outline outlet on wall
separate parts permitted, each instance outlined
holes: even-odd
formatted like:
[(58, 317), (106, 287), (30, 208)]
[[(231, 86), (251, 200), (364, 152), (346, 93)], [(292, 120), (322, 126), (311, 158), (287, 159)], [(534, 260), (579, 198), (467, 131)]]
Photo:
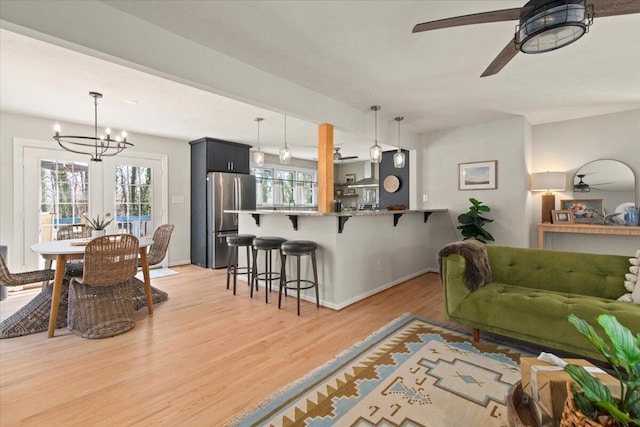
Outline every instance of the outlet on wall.
[(423, 195), (423, 202), (427, 202), (428, 200), (428, 196), (425, 192)]
[(376, 263), (376, 270), (377, 272), (381, 272), (381, 262), (378, 260)]

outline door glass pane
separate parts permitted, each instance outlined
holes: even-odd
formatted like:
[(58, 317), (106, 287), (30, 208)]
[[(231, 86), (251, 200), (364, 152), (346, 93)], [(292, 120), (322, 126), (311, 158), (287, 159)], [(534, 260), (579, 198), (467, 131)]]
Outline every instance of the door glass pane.
[(115, 227), (118, 232), (123, 232), (132, 234), (138, 237), (150, 237), (153, 233), (151, 168), (121, 165), (117, 165), (115, 171), (115, 214), (116, 218), (115, 223)]
[(40, 160), (40, 242), (55, 240), (58, 228), (63, 225), (79, 223), (83, 222), (83, 217), (88, 211), (88, 194), (89, 188), (88, 163), (50, 160)]

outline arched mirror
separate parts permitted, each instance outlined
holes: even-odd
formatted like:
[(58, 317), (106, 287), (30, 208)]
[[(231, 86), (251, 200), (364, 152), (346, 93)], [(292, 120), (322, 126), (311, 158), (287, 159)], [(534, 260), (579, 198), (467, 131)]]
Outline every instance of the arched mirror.
[(615, 160), (596, 160), (581, 167), (575, 174), (573, 191), (575, 199), (603, 199), (606, 218), (605, 222), (609, 224), (624, 224), (623, 212), (626, 206), (635, 205), (635, 176), (630, 167), (623, 163)]

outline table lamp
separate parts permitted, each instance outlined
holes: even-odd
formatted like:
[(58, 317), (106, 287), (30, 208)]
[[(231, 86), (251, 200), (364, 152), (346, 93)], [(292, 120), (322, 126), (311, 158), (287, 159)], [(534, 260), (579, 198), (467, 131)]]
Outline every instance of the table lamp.
[(548, 172), (535, 173), (531, 174), (531, 191), (547, 191), (542, 195), (541, 202), (541, 222), (546, 223), (551, 223), (551, 211), (555, 209), (555, 195), (550, 192), (553, 191), (564, 191), (566, 188), (566, 172)]

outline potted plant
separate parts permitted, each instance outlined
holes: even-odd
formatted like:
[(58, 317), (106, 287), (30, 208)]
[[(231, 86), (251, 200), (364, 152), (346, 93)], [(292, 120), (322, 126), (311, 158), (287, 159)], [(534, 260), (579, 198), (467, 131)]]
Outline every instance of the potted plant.
[(94, 218), (90, 218), (85, 215), (83, 215), (87, 221), (87, 222), (93, 229), (92, 233), (92, 237), (96, 237), (100, 236), (105, 235), (106, 231), (105, 232), (106, 227), (116, 218), (107, 219), (112, 215), (110, 213), (106, 213), (102, 220), (99, 214)]
[[(634, 337), (629, 329), (620, 324), (614, 315), (604, 314), (598, 316), (597, 321), (602, 327), (611, 341), (612, 347), (599, 336), (591, 325), (571, 313), (568, 319), (600, 352), (604, 356), (615, 372), (615, 377), (619, 380), (621, 389), (619, 399), (613, 397), (608, 389), (601, 380), (589, 374), (582, 366), (574, 365), (567, 365), (564, 369), (582, 390), (578, 391), (574, 390), (569, 394), (565, 412), (571, 403), (568, 399), (573, 399), (573, 404), (580, 414), (591, 420), (606, 426), (626, 426), (633, 425), (640, 426), (640, 335)], [(563, 420), (572, 415), (563, 413)], [(600, 425), (598, 424), (584, 424), (588, 425)]]
[(457, 217), (458, 221), (461, 225), (456, 228), (460, 229), (465, 240), (473, 238), (483, 243), (487, 243), (487, 240), (494, 241), (494, 237), (489, 232), (483, 228), (484, 224), (494, 220), (483, 217), (480, 213), (490, 212), (491, 208), (474, 198), (470, 198), (469, 201), (473, 204), (470, 207), (468, 212), (461, 214)]

